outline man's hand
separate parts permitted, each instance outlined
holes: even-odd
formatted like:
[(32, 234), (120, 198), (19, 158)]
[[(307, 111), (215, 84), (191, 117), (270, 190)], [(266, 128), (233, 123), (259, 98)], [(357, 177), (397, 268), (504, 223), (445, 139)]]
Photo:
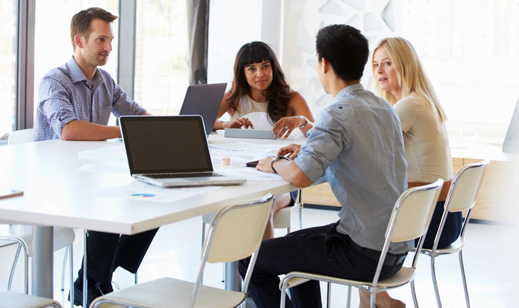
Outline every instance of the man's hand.
[(295, 144), (290, 144), (290, 145), (283, 147), (278, 151), (277, 155), (280, 156), (285, 156), (289, 154), (289, 156), (286, 156), (291, 160), (293, 160), (298, 154), (300, 151), (300, 147), (302, 146)]
[(272, 160), (276, 157), (275, 156), (271, 156), (258, 161), (258, 164), (256, 165), (256, 169), (260, 171), (271, 173), (274, 173), (274, 169), (273, 171), (271, 165), (272, 164)]

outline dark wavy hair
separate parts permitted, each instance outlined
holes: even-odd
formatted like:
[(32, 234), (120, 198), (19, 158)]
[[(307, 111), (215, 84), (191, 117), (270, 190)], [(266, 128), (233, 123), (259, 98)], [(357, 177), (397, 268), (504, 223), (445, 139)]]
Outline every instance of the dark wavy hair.
[(270, 61), (273, 74), (273, 80), (269, 87), (265, 89), (263, 94), (269, 102), (267, 112), (271, 121), (276, 122), (287, 114), (291, 91), (290, 87), (286, 81), (284, 74), (273, 50), (267, 44), (257, 41), (243, 45), (238, 52), (235, 60), (233, 81), (230, 96), (226, 99), (229, 105), (229, 109), (237, 110), (239, 97), (243, 95), (250, 95), (251, 91), (244, 72), (245, 67), (254, 63), (260, 63), (266, 61)]

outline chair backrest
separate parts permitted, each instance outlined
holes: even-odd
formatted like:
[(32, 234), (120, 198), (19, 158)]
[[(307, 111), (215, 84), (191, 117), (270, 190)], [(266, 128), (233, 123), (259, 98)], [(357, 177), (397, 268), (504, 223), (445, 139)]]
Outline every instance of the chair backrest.
[(32, 129), (25, 129), (11, 132), (9, 135), (8, 140), (8, 145), (12, 145), (17, 144), (32, 142), (34, 140), (33, 137), (34, 129), (30, 128)]
[[(377, 285), (380, 274), (391, 242), (402, 242), (421, 238), (416, 251), (420, 250), (431, 219), (444, 181), (440, 179), (433, 183), (422, 186), (415, 187), (407, 190), (399, 197), (394, 206), (393, 211), (386, 230), (384, 245), (373, 281), (373, 286)], [(416, 253), (413, 262), (413, 267), (416, 268), (417, 257), (420, 254)]]
[(248, 202), (227, 206), (215, 214), (210, 225), (208, 235), (204, 244), (201, 263), (196, 283), (191, 298), (189, 307), (193, 306), (203, 274), (206, 262), (212, 263), (219, 262), (228, 262), (237, 261), (245, 258), (251, 256), (251, 258), (243, 284), (243, 292), (247, 292), (248, 285), (257, 256), (273, 203), (273, 195), (270, 193), (262, 197)]
[[(440, 179), (434, 183), (409, 189), (400, 196), (395, 205), (393, 211), (392, 217), (385, 236), (390, 238), (391, 242), (399, 242), (412, 240), (423, 236), (427, 231), (429, 223), (434, 211), (434, 207), (437, 201), (444, 181)], [(392, 227), (391, 223), (395, 224)]]
[(465, 165), (458, 171), (453, 180), (446, 201), (446, 207), (451, 212), (457, 212), (467, 210), (474, 206), (481, 184), (489, 162), (488, 159), (481, 162)]
[(463, 166), (456, 174), (453, 180), (446, 199), (444, 207), (444, 212), (440, 221), (433, 245), (431, 249), (434, 253), (437, 249), (449, 212), (458, 212), (468, 210), (468, 212), (462, 225), (460, 238), (464, 238), (466, 227), (470, 218), (483, 178), (489, 163), (488, 159), (484, 160), (484, 161)]

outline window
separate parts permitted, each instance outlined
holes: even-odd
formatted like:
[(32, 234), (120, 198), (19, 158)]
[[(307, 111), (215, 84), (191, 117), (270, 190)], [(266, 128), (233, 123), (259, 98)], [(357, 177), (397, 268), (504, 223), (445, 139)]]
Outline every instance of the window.
[[(38, 92), (39, 84), (44, 75), (50, 70), (60, 66), (69, 61), (73, 54), (73, 49), (70, 34), (70, 22), (72, 18), (77, 12), (90, 7), (100, 7), (105, 9), (115, 15), (118, 15), (118, 0), (76, 1), (59, 0), (61, 1), (36, 1), (35, 40), (35, 65), (34, 102), (36, 111), (38, 104)], [(116, 19), (113, 25), (113, 29), (115, 38), (112, 45), (113, 49), (111, 53), (107, 65), (101, 68), (111, 73), (112, 78), (116, 79), (118, 34), (118, 24)]]
[(16, 1), (12, 0), (0, 0), (0, 88), (0, 137), (7, 133), (9, 133), (15, 128), (16, 122), (16, 104), (15, 100), (16, 86), (16, 67), (17, 65), (16, 56), (17, 36), (16, 31), (17, 27), (16, 23), (17, 17)]
[(502, 145), (519, 93), (517, 82), (517, 62), (519, 55), (519, 3), (515, 1), (498, 0), (492, 1), (415, 1), (408, 0), (402, 3), (402, 21), (401, 30), (397, 34), (411, 41), (418, 53), (445, 109), (449, 119), (447, 123), (452, 146), (468, 147), (477, 143)]
[(150, 113), (157, 115), (167, 114), (171, 115), (178, 114), (182, 104), (189, 81), (188, 65), (187, 61), (188, 45), (187, 17), (186, 0), (150, 0), (137, 2), (136, 51), (135, 76), (135, 92), (134, 99)]
[[(330, 96), (324, 93), (315, 72), (315, 35), (320, 28), (333, 23), (345, 23), (357, 28), (367, 37), (372, 49), (383, 37), (398, 36), (406, 38), (413, 44), (447, 114), (447, 126), (452, 147), (468, 148), (481, 144), (499, 146), (503, 143), (519, 94), (517, 78), (519, 51), (519, 2), (510, 0), (483, 0), (393, 1), (346, 0), (338, 1), (307, 1), (285, 0), (284, 14), (283, 59), (282, 64), (291, 86), (305, 96), (315, 114), (332, 101)], [(361, 81), (369, 90), (373, 88), (371, 70), (368, 66)]]

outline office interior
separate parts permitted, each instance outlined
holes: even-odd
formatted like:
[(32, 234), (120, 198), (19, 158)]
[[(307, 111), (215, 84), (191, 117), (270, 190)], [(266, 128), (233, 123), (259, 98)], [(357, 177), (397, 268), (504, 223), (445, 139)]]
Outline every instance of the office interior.
[[(210, 1), (182, 0), (89, 0), (81, 1), (59, 0), (0, 0), (0, 80), (0, 146), (6, 146), (9, 133), (15, 130), (31, 128), (38, 99), (38, 84), (43, 74), (69, 60), (72, 52), (69, 34), (70, 17), (79, 10), (94, 6), (102, 7), (121, 17), (114, 23), (115, 41), (106, 69), (131, 97), (154, 115), (178, 115), (188, 84), (232, 82), (234, 58), (239, 47), (248, 42), (258, 40), (268, 43), (276, 53), (290, 86), (304, 96), (316, 116), (333, 98), (322, 90), (316, 75), (315, 35), (320, 28), (335, 23), (348, 24), (361, 30), (373, 48), (383, 37), (402, 36), (414, 45), (448, 115), (447, 125), (455, 171), (465, 164), (486, 159), (491, 160), (473, 215), (473, 223), (469, 224), (464, 258), (472, 307), (515, 307), (513, 287), (519, 271), (515, 257), (519, 251), (516, 246), (519, 226), (516, 222), (518, 194), (519, 92), (516, 74), (519, 69), (519, 0), (443, 1), (379, 0), (217, 0)], [(199, 257), (201, 219), (194, 218), (161, 228), (148, 253), (139, 272), (141, 281), (156, 279), (164, 275), (193, 280), (197, 266), (193, 261)], [(336, 221), (338, 204), (325, 185), (304, 191), (303, 228)], [(455, 255), (438, 259), (437, 271), (444, 307), (462, 307), (465, 301)], [(436, 307), (430, 275), (429, 260), (425, 256), (420, 261), (416, 283), (420, 307)], [(6, 289), (14, 247), (0, 248), (0, 289)], [(205, 34), (192, 45), (195, 22), (190, 17), (200, 4), (206, 5)], [(67, 306), (66, 293), (60, 291), (62, 254), (55, 254), (55, 298)], [(332, 294), (332, 307), (345, 307), (346, 290), (335, 285)], [(81, 263), (82, 230), (76, 230), (74, 265), (76, 271)], [(132, 285), (134, 278), (123, 270), (116, 272), (114, 280), (121, 287)], [(221, 267), (213, 267), (205, 281), (210, 285), (221, 286)], [(412, 306), (411, 294), (407, 285), (390, 293)], [(368, 89), (374, 88), (369, 60), (361, 82)], [(20, 264), (13, 285), (13, 290), (23, 291)], [(204, 57), (193, 59), (196, 48), (202, 48)], [(298, 228), (298, 213), (292, 212), (292, 224)], [(282, 236), (286, 230), (276, 230), (276, 235)], [(359, 302), (354, 292), (353, 306)]]

